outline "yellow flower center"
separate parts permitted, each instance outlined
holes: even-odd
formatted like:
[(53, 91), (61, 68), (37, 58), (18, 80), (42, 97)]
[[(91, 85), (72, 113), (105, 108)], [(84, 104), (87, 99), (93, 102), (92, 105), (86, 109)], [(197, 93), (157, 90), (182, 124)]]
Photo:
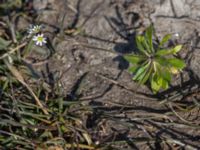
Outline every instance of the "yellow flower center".
[(39, 37), (36, 39), (40, 42), (43, 42), (43, 37)]

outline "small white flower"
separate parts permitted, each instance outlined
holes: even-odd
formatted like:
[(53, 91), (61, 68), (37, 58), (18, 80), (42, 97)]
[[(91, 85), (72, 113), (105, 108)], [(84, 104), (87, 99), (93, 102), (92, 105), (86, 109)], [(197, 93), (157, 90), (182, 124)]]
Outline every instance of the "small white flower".
[(175, 33), (174, 35), (175, 37), (179, 37), (180, 36), (179, 33)]
[(47, 43), (46, 39), (43, 34), (38, 34), (33, 37), (33, 41), (35, 41), (35, 44), (41, 46), (42, 46), (42, 45)]
[(28, 29), (29, 36), (30, 35), (35, 34), (40, 32), (42, 27), (41, 25), (30, 25)]
[(32, 33), (36, 33), (40, 32), (40, 31), (42, 27), (41, 25), (35, 25), (32, 30), (34, 32)]

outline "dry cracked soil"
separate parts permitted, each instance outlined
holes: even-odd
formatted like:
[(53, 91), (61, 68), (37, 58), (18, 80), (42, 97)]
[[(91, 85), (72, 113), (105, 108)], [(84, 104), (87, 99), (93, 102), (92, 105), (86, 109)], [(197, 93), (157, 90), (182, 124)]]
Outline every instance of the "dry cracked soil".
[[(63, 89), (63, 94), (70, 100), (74, 101), (78, 100), (95, 108), (93, 113), (88, 118), (84, 118), (86, 126), (93, 137), (94, 141), (102, 143), (115, 141), (115, 144), (110, 149), (181, 149), (200, 149), (200, 118), (199, 107), (193, 107), (195, 102), (199, 104), (199, 97), (198, 93), (200, 73), (200, 45), (199, 41), (200, 31), (200, 0), (33, 0), (32, 5), (37, 14), (36, 20), (44, 25), (45, 29), (49, 31), (49, 38), (52, 42), (56, 52), (43, 64), (34, 68), (39, 75), (48, 76), (54, 75), (54, 78), (59, 78)], [(187, 66), (181, 74), (175, 76), (169, 89), (158, 94), (155, 96), (147, 86), (140, 86), (132, 80), (132, 75), (127, 72), (128, 62), (123, 59), (123, 55), (134, 51), (135, 47), (134, 39), (136, 34), (144, 32), (145, 28), (153, 22), (156, 31), (156, 35), (160, 38), (167, 34), (173, 34), (170, 44), (182, 44), (185, 46), (179, 55), (185, 60)], [(17, 27), (22, 28), (26, 27), (30, 22), (24, 18), (20, 18)], [(154, 140), (147, 142), (143, 142), (145, 138), (150, 138)], [(33, 57), (35, 57), (43, 59), (43, 55), (38, 57), (36, 53)], [(164, 142), (160, 142), (162, 138), (167, 140)]]

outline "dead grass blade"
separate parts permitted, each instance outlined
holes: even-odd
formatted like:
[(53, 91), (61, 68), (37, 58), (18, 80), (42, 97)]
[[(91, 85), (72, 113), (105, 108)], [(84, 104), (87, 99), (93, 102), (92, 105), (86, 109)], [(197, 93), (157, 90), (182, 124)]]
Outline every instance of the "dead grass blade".
[(38, 106), (40, 106), (40, 107), (45, 114), (49, 114), (45, 107), (43, 106), (39, 99), (28, 84), (25, 82), (23, 77), (19, 71), (12, 65), (6, 60), (4, 58), (4, 62), (8, 68), (11, 72), (22, 85), (25, 86), (30, 93), (34, 98)]
[(25, 42), (21, 44), (15, 48), (11, 49), (10, 51), (6, 53), (1, 56), (0, 55), (0, 60), (5, 58), (16, 51), (24, 47), (24, 45), (25, 47), (27, 43)]

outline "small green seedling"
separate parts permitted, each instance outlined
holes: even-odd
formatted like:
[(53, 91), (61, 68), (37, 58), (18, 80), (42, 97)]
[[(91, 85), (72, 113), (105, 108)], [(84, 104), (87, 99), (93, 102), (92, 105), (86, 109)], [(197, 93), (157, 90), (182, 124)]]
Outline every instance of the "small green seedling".
[(154, 93), (158, 92), (161, 89), (166, 89), (168, 88), (172, 78), (171, 75), (179, 73), (186, 65), (185, 65), (184, 61), (178, 58), (174, 57), (181, 49), (183, 45), (178, 45), (172, 48), (163, 48), (164, 44), (172, 37), (169, 34), (163, 37), (163, 38), (160, 42), (154, 43), (153, 40), (153, 36), (154, 32), (153, 27), (152, 25), (147, 28), (147, 29), (144, 35), (139, 35), (136, 37), (136, 41), (137, 47), (139, 51), (137, 53), (124, 56), (127, 61), (131, 64), (128, 71), (134, 74), (133, 80), (137, 81), (140, 84), (150, 83), (152, 89)]

